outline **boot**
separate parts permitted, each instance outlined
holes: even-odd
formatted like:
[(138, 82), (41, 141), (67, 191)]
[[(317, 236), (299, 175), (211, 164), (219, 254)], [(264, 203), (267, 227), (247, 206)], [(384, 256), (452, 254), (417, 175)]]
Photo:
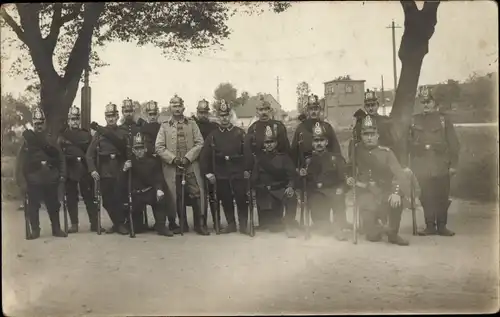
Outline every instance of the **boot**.
[(192, 207), (193, 211), (194, 221), (195, 232), (200, 235), (208, 236), (210, 234), (207, 229), (203, 224), (203, 216), (201, 215), (201, 211), (200, 204), (199, 200), (195, 200), (193, 199)]
[(119, 224), (114, 228), (115, 230), (115, 232), (120, 234), (125, 235), (129, 234), (129, 230), (128, 229), (125, 225), (126, 224)]
[(220, 233), (222, 234), (226, 234), (230, 233), (237, 232), (237, 230), (236, 223), (232, 222), (233, 223), (228, 224), (228, 226), (224, 228), (221, 229)]
[(51, 220), (52, 220), (52, 235), (55, 237), (67, 237), (67, 233), (66, 233), (61, 229), (60, 224), (59, 215), (58, 213), (54, 213)]
[(171, 231), (175, 234), (179, 234), (181, 233), (181, 229), (180, 226), (178, 226), (175, 222), (174, 220), (173, 222), (169, 222), (169, 223), (168, 227), (170, 231)]
[(68, 232), (69, 233), (76, 233), (78, 232), (79, 228), (78, 224), (72, 224), (69, 229)]
[(173, 237), (174, 235), (174, 233), (168, 229), (165, 225), (159, 225), (156, 230), (158, 235), (170, 237)]
[(348, 240), (347, 233), (348, 230), (343, 227), (339, 225), (333, 227), (333, 234), (335, 238), (339, 241), (344, 241)]
[(285, 225), (285, 232), (288, 238), (296, 238), (298, 235), (299, 237), (300, 232), (298, 223), (294, 220), (289, 222)]
[(438, 235), (443, 236), (448, 236), (450, 237), (455, 235), (456, 234), (452, 231), (448, 229), (445, 226), (441, 226), (443, 227), (438, 228), (437, 233)]
[(408, 246), (409, 244), (409, 242), (398, 235), (397, 234), (393, 234), (388, 236), (388, 242), (392, 244), (395, 244), (401, 246)]
[(382, 233), (378, 232), (374, 232), (376, 233), (372, 233), (366, 234), (366, 240), (370, 241), (371, 242), (378, 242), (382, 240)]
[[(90, 227), (90, 231), (93, 232), (97, 232), (98, 227), (97, 224), (91, 224)], [(101, 232), (105, 232), (106, 231), (102, 226), (101, 228)]]
[(431, 224), (427, 224), (425, 229), (421, 231), (418, 232), (418, 235), (421, 236), (425, 236), (436, 235), (437, 233), (437, 231), (435, 225)]
[(40, 236), (40, 229), (32, 229), (31, 236), (27, 239), (30, 240), (34, 240), (39, 238)]

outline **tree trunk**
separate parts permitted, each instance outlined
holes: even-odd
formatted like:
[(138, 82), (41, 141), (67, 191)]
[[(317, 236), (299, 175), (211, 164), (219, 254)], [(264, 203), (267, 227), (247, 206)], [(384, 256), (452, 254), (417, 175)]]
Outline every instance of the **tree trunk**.
[(45, 114), (48, 131), (54, 136), (58, 135), (67, 119), (67, 115), (74, 99), (76, 97), (77, 89), (67, 89), (69, 88), (67, 84), (65, 86), (64, 81), (60, 80), (58, 81), (43, 81), (41, 85), (41, 91), (40, 95), (41, 99), (41, 106)]
[(405, 16), (404, 31), (398, 55), (401, 61), (402, 66), (393, 107), (390, 115), (394, 123), (392, 127), (398, 157), (402, 158), (407, 156), (406, 141), (415, 103), (415, 99), (420, 73), (424, 58), (428, 51), (429, 41), (433, 34), (437, 20), (437, 10), (439, 2), (430, 2), (426, 1), (422, 10), (418, 9), (414, 1), (401, 1)]

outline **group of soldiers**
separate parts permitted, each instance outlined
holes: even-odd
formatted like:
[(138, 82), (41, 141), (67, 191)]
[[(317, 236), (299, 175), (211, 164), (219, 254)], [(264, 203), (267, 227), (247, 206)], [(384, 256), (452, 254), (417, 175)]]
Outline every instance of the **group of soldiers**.
[[(379, 102), (374, 92), (366, 91), (364, 107), (354, 114), (355, 123), (346, 159), (342, 154), (340, 145), (333, 127), (320, 116), (321, 110), (318, 97), (312, 94), (308, 99), (305, 114), (298, 126), (290, 143), (283, 122), (273, 119), (271, 105), (262, 98), (257, 106), (257, 120), (246, 131), (231, 123), (231, 105), (224, 100), (216, 101), (214, 106), (218, 119), (216, 123), (209, 119), (210, 107), (207, 100), (198, 102), (196, 117), (186, 117), (183, 99), (176, 95), (170, 101), (171, 117), (160, 124), (157, 102), (152, 101), (146, 104), (147, 121), (140, 119), (135, 122), (132, 100), (124, 100), (121, 110), (124, 121), (118, 126), (119, 114), (116, 104), (109, 103), (105, 109), (106, 126), (90, 123), (95, 135), (81, 128), (79, 108), (70, 107), (67, 127), (56, 137), (46, 132), (44, 112), (39, 108), (33, 110), (33, 130), (26, 130), (23, 134), (25, 141), (19, 152), (17, 176), (26, 193), (25, 214), (27, 240), (40, 237), (39, 211), (41, 202), (45, 202), (52, 226), (52, 234), (59, 238), (79, 231), (78, 205), (79, 191), (85, 203), (91, 231), (134, 235), (153, 229), (160, 235), (169, 237), (190, 231), (186, 215), (186, 206), (191, 205), (193, 212), (193, 230), (200, 235), (210, 235), (207, 221), (209, 209), (216, 234), (238, 232), (254, 236), (254, 202), (257, 210), (259, 231), (285, 232), (288, 237), (310, 236), (311, 232), (333, 236), (341, 241), (348, 240), (349, 232), (364, 234), (369, 241), (380, 241), (386, 235), (390, 244), (409, 245), (399, 234), (401, 216), (407, 200), (413, 207), (421, 203), (424, 210), (426, 228), (419, 235), (455, 235), (447, 227), (450, 179), (456, 172), (459, 146), (453, 125), (439, 109), (430, 91), (425, 88), (417, 95), (424, 112), (413, 116), (407, 146), (409, 154), (399, 157), (389, 118), (378, 114)], [(352, 190), (354, 204), (353, 223), (346, 221), (346, 194)], [(113, 226), (106, 230), (100, 225), (101, 199)], [(152, 206), (155, 223), (152, 229), (148, 226), (146, 205)], [(64, 209), (65, 229), (61, 229), (59, 212), (62, 200)], [(221, 227), (220, 204), (228, 226)], [(300, 209), (300, 221), (295, 220)], [(66, 209), (71, 223), (67, 222)]]

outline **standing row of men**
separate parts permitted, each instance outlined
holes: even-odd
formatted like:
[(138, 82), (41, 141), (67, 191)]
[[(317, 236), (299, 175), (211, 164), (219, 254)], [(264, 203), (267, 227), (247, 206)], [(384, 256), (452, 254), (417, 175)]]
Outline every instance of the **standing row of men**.
[[(352, 188), (357, 189), (355, 203), (360, 212), (362, 231), (370, 241), (379, 241), (386, 234), (389, 242), (400, 245), (409, 244), (398, 235), (404, 200), (412, 195), (409, 175), (413, 169), (422, 189), (421, 198), (427, 226), (421, 235), (438, 234), (448, 236), (455, 234), (446, 228), (449, 190), (449, 175), (454, 173), (458, 156), (458, 142), (452, 125), (446, 117), (435, 110), (435, 103), (429, 91), (425, 90), (419, 95), (424, 107), (424, 114), (414, 116), (409, 141), (411, 162), (405, 157), (396, 158), (395, 139), (391, 136), (390, 118), (377, 115), (378, 101), (373, 92), (366, 91), (364, 108), (354, 114), (356, 121), (347, 161), (342, 155), (340, 145), (332, 126), (321, 119), (318, 97), (313, 95), (307, 100), (307, 118), (300, 123), (290, 144), (284, 124), (271, 118), (271, 105), (262, 98), (257, 107), (258, 119), (246, 131), (231, 124), (229, 104), (222, 100), (215, 104), (219, 124), (208, 121), (209, 105), (205, 99), (199, 102), (195, 120), (184, 116), (184, 101), (176, 95), (170, 101), (172, 115), (166, 122), (158, 123), (158, 107), (155, 101), (147, 104), (148, 122), (134, 122), (132, 101), (128, 98), (122, 105), (123, 124), (117, 125), (119, 117), (117, 106), (113, 104), (106, 105), (105, 116), (107, 125), (103, 127), (94, 122), (90, 126), (96, 132), (94, 136), (80, 128), (79, 108), (71, 107), (68, 119), (68, 128), (59, 135), (57, 144), (44, 131), (45, 118), (41, 109), (35, 109), (33, 117), (34, 131), (26, 130), (24, 136), (26, 141), (19, 154), (20, 178), (26, 180), (28, 197), (27, 212), (32, 228), (31, 240), (40, 236), (38, 213), (41, 201), (45, 201), (50, 217), (54, 236), (67, 236), (60, 228), (58, 212), (60, 207), (57, 191), (58, 186), (64, 185), (71, 225), (69, 233), (78, 232), (78, 187), (86, 205), (92, 231), (100, 231), (98, 220), (99, 207), (94, 200), (95, 184), (100, 184), (103, 205), (114, 225), (106, 232), (126, 234), (133, 229), (137, 234), (148, 229), (144, 216), (146, 204), (152, 206), (157, 234), (168, 236), (189, 231), (186, 214), (186, 204), (192, 205), (194, 229), (199, 235), (208, 235), (207, 215), (210, 208), (216, 233), (240, 232), (249, 235), (249, 206), (255, 192), (260, 230), (285, 231), (290, 238), (300, 234), (300, 226), (296, 219), (298, 201), (309, 211), (316, 232), (333, 235), (340, 240), (347, 240), (346, 232), (353, 227), (346, 220), (345, 193)], [(220, 202), (228, 225), (220, 229)], [(300, 218), (308, 227), (309, 215)], [(330, 220), (333, 208), (333, 226)]]

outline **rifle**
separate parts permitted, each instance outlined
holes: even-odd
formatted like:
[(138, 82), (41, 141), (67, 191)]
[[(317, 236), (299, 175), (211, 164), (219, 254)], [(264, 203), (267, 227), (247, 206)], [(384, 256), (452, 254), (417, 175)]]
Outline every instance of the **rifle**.
[(27, 189), (24, 196), (24, 208), (25, 228), (25, 234), (26, 240), (30, 240), (32, 237), (32, 231), (28, 213), (28, 205), (29, 201)]
[[(305, 238), (309, 240), (311, 236), (310, 231), (310, 210), (307, 205), (307, 194), (306, 190), (307, 186), (307, 181), (306, 177), (301, 176), (302, 184), (301, 203), (300, 222), (301, 226), (305, 226)], [(307, 160), (305, 165), (301, 159), (303, 142), (304, 142), (303, 138), (303, 134), (301, 131), (299, 134), (298, 147), (299, 145), (299, 157), (297, 157), (299, 170), (303, 165), (307, 170)]]
[(353, 243), (357, 245), (358, 237), (359, 215), (359, 209), (357, 208), (356, 197), (357, 178), (356, 157), (356, 150), (357, 144), (355, 134), (355, 128), (353, 128), (353, 136), (352, 140), (353, 140), (352, 144), (353, 144), (351, 160), (352, 166), (352, 174), (355, 181), (352, 189), (353, 195)]
[(181, 201), (180, 218), (180, 222), (181, 234), (182, 236), (184, 232), (184, 228), (185, 214), (186, 216), (185, 209), (185, 186), (186, 182), (185, 177), (185, 168), (183, 167), (179, 167), (181, 170)]
[[(220, 233), (220, 206), (217, 194), (217, 180), (213, 185), (213, 196), (215, 208), (215, 221), (214, 225), (216, 233), (218, 236)], [(211, 140), (212, 156), (212, 170), (215, 175), (215, 144), (213, 135)]]
[[(130, 238), (135, 238), (135, 233), (133, 219), (132, 213), (133, 215), (132, 196), (132, 168), (130, 168), (128, 172), (128, 205), (129, 211), (128, 215), (130, 228)], [(131, 126), (129, 126), (129, 132), (128, 134), (129, 138), (128, 147), (128, 158), (131, 159), (132, 157), (132, 151), (131, 149), (132, 145)]]
[[(418, 235), (417, 228), (416, 212), (415, 203), (415, 194), (414, 181), (414, 177), (413, 172), (410, 176), (410, 207), (412, 214), (412, 233), (414, 236)], [(412, 163), (412, 161), (411, 148), (408, 154), (408, 165), (411, 169)], [(413, 134), (412, 135), (412, 131), (410, 128), (410, 138), (412, 138)]]
[[(101, 236), (101, 198), (100, 185), (100, 181), (98, 180), (94, 180), (94, 203), (96, 207), (97, 211), (97, 234)], [(97, 153), (96, 162), (96, 168), (99, 172), (100, 159), (99, 158), (99, 139), (97, 142), (96, 149)]]
[[(247, 192), (248, 200), (249, 211), (248, 216), (248, 232), (251, 238), (255, 236), (254, 217), (254, 199), (252, 187), (251, 177), (249, 177), (247, 181), (248, 189), (248, 194)], [(254, 134), (252, 134), (252, 154), (254, 165), (255, 168), (256, 160), (254, 151), (255, 145), (255, 125), (254, 128)], [(252, 168), (253, 172), (254, 168)]]
[(68, 233), (68, 213), (67, 204), (66, 189), (64, 183), (61, 183), (61, 192), (63, 205), (63, 209), (64, 227), (64, 231), (67, 235)]

